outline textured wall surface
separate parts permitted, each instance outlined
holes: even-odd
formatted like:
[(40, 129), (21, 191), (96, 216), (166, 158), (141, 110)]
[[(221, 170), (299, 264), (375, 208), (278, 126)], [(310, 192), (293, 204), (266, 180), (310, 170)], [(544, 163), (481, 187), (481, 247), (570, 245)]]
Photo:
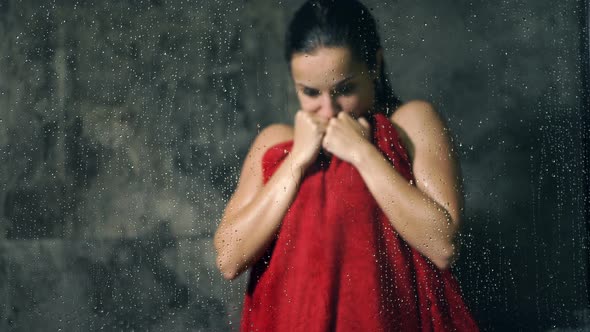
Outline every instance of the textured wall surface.
[[(109, 3), (86, 1), (47, 2), (0, 0), (0, 331), (52, 330), (228, 330), (238, 322), (245, 276), (234, 282), (223, 281), (215, 267), (211, 238), (222, 210), (237, 181), (240, 164), (257, 132), (271, 122), (289, 122), (297, 107), (282, 54), (283, 32), (290, 16), (300, 2), (234, 1), (129, 0)], [(488, 330), (540, 330), (579, 327), (587, 323), (587, 298), (582, 155), (581, 10), (587, 10), (583, 1), (524, 0), (513, 2), (458, 1), (452, 2), (398, 0), (393, 2), (365, 1), (379, 21), (389, 75), (398, 94), (405, 100), (420, 98), (434, 102), (455, 135), (465, 180), (466, 206), (461, 255), (455, 268), (466, 298), (482, 327)]]

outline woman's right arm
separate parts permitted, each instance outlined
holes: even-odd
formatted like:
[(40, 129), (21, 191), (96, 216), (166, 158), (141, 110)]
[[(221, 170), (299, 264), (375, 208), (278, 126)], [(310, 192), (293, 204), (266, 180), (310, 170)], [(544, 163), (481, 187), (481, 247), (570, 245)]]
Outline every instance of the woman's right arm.
[[(234, 279), (260, 258), (265, 251), (278, 230), (283, 217), (296, 195), (306, 169), (318, 154), (325, 125), (315, 121), (309, 115), (299, 112), (296, 117), (295, 130), (285, 125), (273, 125), (263, 130), (255, 140), (244, 162), (238, 185), (225, 210), (220, 224), (214, 236), (214, 243), (217, 254), (217, 265), (225, 279)], [(292, 150), (266, 184), (263, 184), (262, 157), (268, 148), (278, 143), (292, 139), (295, 135), (294, 145)]]

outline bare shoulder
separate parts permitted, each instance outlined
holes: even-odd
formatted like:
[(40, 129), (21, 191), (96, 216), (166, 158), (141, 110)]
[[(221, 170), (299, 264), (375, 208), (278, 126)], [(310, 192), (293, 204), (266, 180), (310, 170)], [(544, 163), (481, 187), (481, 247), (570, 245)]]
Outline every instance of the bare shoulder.
[(288, 125), (284, 124), (272, 124), (262, 130), (257, 136), (253, 143), (251, 148), (250, 153), (263, 153), (269, 148), (279, 143), (291, 140), (294, 136), (292, 127)]
[(449, 140), (448, 129), (443, 119), (431, 103), (420, 100), (415, 100), (406, 103), (398, 108), (389, 118), (396, 128), (403, 142), (408, 149), (410, 156), (414, 156), (418, 146), (434, 144), (438, 144)]
[(263, 129), (259, 134), (258, 134), (253, 143), (244, 162), (243, 169), (240, 181), (247, 179), (250, 175), (254, 175), (258, 184), (262, 180), (258, 171), (252, 171), (260, 168), (261, 163), (264, 153), (271, 147), (279, 143), (293, 139), (293, 129), (291, 126), (284, 124), (273, 124)]
[(293, 133), (294, 131), (292, 126), (285, 124), (279, 123), (275, 123), (277, 124), (272, 124), (266, 127), (259, 133), (258, 138), (261, 138), (273, 141), (276, 141), (275, 144), (285, 140), (289, 140), (293, 138)]
[(406, 103), (396, 110), (393, 115), (391, 115), (390, 120), (395, 124), (402, 127), (407, 130), (414, 131), (416, 130), (421, 131), (431, 131), (434, 129), (441, 129), (445, 128), (445, 124), (439, 113), (437, 112), (432, 104), (428, 102), (419, 100), (415, 100)]

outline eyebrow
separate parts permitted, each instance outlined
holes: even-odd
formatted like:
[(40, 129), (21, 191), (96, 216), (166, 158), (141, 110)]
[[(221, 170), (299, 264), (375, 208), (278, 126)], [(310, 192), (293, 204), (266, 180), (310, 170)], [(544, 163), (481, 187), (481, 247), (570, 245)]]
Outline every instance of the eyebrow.
[[(342, 85), (346, 83), (350, 80), (356, 77), (357, 76), (353, 74), (345, 78), (334, 84), (331, 88), (333, 89)], [(296, 82), (296, 85), (302, 87), (313, 89), (317, 89), (316, 88), (310, 87), (303, 84), (299, 82)]]

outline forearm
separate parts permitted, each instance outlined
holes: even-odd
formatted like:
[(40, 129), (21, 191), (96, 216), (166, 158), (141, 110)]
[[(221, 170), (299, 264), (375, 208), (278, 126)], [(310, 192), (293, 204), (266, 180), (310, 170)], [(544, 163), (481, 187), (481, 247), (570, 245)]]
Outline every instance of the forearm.
[(369, 190), (398, 233), (409, 244), (427, 257), (440, 268), (447, 268), (453, 253), (453, 241), (457, 228), (448, 211), (414, 185), (410, 184), (402, 175), (398, 173), (378, 150), (372, 145), (368, 144), (360, 149), (359, 158), (355, 161), (355, 165)]
[(232, 279), (236, 277), (249, 267), (261, 257), (279, 228), (284, 215), (295, 197), (303, 177), (304, 166), (290, 155), (284, 161), (271, 178), (258, 192), (254, 198), (245, 206), (239, 209), (228, 206), (222, 221), (222, 225), (215, 236), (215, 245), (218, 255), (217, 262), (220, 269), (227, 279)]

